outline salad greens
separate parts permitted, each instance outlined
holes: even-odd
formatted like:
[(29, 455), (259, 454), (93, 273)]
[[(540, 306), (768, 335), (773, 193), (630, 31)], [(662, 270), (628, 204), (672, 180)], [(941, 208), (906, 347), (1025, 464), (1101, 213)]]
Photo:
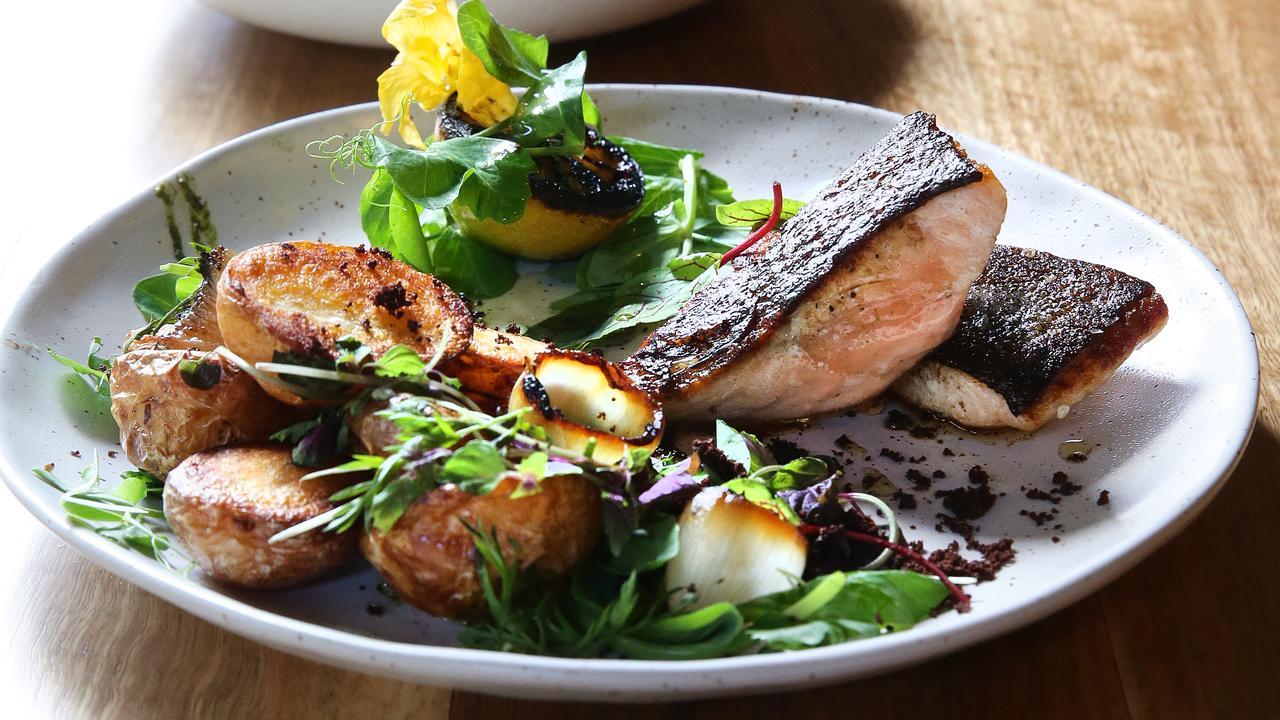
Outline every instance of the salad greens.
[(86, 361), (82, 363), (57, 352), (50, 347), (46, 347), (46, 352), (56, 361), (84, 378), (100, 398), (109, 401), (110, 397), (109, 377), (110, 359), (99, 355), (102, 348), (101, 338), (95, 336), (89, 346)]
[[(588, 125), (600, 128), (600, 113), (584, 89), (585, 53), (556, 68), (547, 68), (547, 41), (498, 24), (482, 3), (473, 0), (457, 9), (461, 39), (495, 79), (527, 87), (509, 118), (469, 136), (428, 141), (424, 148), (405, 148), (375, 134), (376, 126), (347, 139), (337, 137), (311, 144), (313, 154), (346, 168), (364, 167), (374, 170), (363, 191), (360, 205), (361, 225), (371, 244), (442, 280), (471, 299), (497, 298), (511, 289), (519, 277), (515, 259), (469, 238), (457, 227), (456, 214), (508, 224), (519, 220), (531, 195), (529, 176), (535, 172), (534, 157), (582, 154)], [(699, 165), (703, 153), (623, 137), (610, 137), (637, 161), (644, 175), (644, 198), (625, 226), (577, 261), (575, 293), (551, 305), (552, 314), (529, 331), (563, 345), (584, 348), (619, 340), (624, 332), (666, 319), (701, 285), (714, 277), (719, 256), (745, 238), (743, 219), (764, 200), (743, 208), (731, 224), (720, 222), (721, 208), (735, 201), (726, 181)]]
[[(72, 524), (87, 528), (121, 546), (141, 553), (172, 569), (180, 568), (176, 561), (186, 559), (171, 545), (159, 497), (163, 489), (163, 480), (145, 471), (137, 470), (126, 471), (116, 485), (108, 488), (100, 474), (99, 458), (95, 454), (92, 462), (80, 472), (80, 482), (74, 485), (60, 480), (51, 472), (52, 466), (31, 469), (33, 474), (62, 493), (61, 504)], [(181, 567), (191, 567), (187, 561)]]
[(587, 348), (606, 344), (626, 331), (667, 319), (700, 287), (716, 275), (719, 256), (739, 243), (746, 235), (740, 228), (731, 228), (716, 222), (716, 209), (734, 200), (726, 180), (700, 166), (701, 152), (667, 147), (623, 137), (613, 137), (640, 165), (644, 174), (645, 201), (622, 229), (586, 253), (577, 263), (576, 292), (551, 304), (552, 315), (528, 330), (533, 336), (545, 336), (563, 346)]

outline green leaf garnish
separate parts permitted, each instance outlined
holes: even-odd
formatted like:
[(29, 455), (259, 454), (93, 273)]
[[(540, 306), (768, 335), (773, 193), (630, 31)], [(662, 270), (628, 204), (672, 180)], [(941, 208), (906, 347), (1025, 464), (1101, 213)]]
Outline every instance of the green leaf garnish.
[(528, 85), (539, 81), (547, 63), (548, 43), (546, 36), (536, 36), (501, 25), (481, 2), (471, 2), (460, 5), (457, 14), (457, 22), (463, 42), (481, 61), (490, 75), (509, 85)]

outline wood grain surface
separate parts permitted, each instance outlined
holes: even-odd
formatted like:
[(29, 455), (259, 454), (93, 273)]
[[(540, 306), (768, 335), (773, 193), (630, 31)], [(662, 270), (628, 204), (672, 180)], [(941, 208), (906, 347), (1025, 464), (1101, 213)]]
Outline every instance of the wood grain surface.
[[(1276, 412), (1280, 275), (1280, 12), (1274, 0), (1039, 0), (797, 0), (791, 3), (715, 0), (682, 16), (582, 44), (591, 54), (589, 80), (733, 85), (846, 99), (902, 111), (929, 109), (948, 127), (992, 141), (1100, 187), (1165, 222), (1207, 252), (1238, 290), (1257, 331), (1264, 368), (1260, 422), (1239, 469), (1211, 507), (1182, 535), (1102, 592), (1019, 632), (910, 670), (812, 692), (672, 705), (607, 708), (498, 699), (371, 678), (296, 659), (217, 629), (96, 568), (48, 534), (6, 493), (0, 493), (0, 611), (4, 612), (0, 682), (6, 717), (144, 718), (207, 717), (479, 718), (676, 717), (1042, 717), (1063, 718), (1280, 717), (1280, 522), (1280, 416)], [(288, 117), (370, 99), (391, 53), (309, 42), (249, 27), (187, 0), (137, 0), (127, 3), (72, 1), (9, 14), (4, 59), (6, 170), (0, 253), (56, 244), (170, 167), (224, 140)]]

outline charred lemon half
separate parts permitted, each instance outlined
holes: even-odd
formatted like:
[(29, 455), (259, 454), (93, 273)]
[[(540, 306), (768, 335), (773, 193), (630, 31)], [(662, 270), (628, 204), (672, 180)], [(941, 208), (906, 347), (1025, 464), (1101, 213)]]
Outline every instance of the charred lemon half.
[[(643, 175), (639, 166), (623, 148), (605, 138), (593, 127), (587, 125), (585, 149), (582, 155), (539, 156), (534, 159), (538, 170), (530, 176), (531, 194), (521, 219), (508, 224), (478, 219), (466, 208), (455, 203), (451, 210), (460, 227), (467, 236), (507, 253), (535, 260), (554, 260), (574, 257), (602, 241), (626, 222), (644, 199)], [(437, 139), (450, 139), (468, 136), (482, 128), (459, 110), (451, 100), (439, 113), (435, 134)]]

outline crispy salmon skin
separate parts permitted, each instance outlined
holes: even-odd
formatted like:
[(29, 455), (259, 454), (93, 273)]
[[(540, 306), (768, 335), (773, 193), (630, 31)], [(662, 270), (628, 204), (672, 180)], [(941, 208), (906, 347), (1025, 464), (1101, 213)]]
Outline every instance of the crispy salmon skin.
[(1169, 311), (1152, 284), (1108, 267), (1038, 251), (997, 245), (985, 270), (971, 289), (955, 335), (894, 385), (895, 391), (913, 404), (974, 428), (1009, 427), (1033, 431), (1054, 418), (1064, 417), (1072, 405), (1103, 384), (1133, 351), (1164, 328)]
[(807, 417), (848, 407), (876, 395), (953, 332), (969, 285), (983, 269), (1005, 214), (1005, 190), (990, 171), (970, 159), (951, 137), (937, 128), (933, 115), (917, 112), (905, 118), (787, 222), (781, 232), (742, 254), (647, 339), (624, 365), (640, 387), (662, 398), (671, 417), (771, 421)]

